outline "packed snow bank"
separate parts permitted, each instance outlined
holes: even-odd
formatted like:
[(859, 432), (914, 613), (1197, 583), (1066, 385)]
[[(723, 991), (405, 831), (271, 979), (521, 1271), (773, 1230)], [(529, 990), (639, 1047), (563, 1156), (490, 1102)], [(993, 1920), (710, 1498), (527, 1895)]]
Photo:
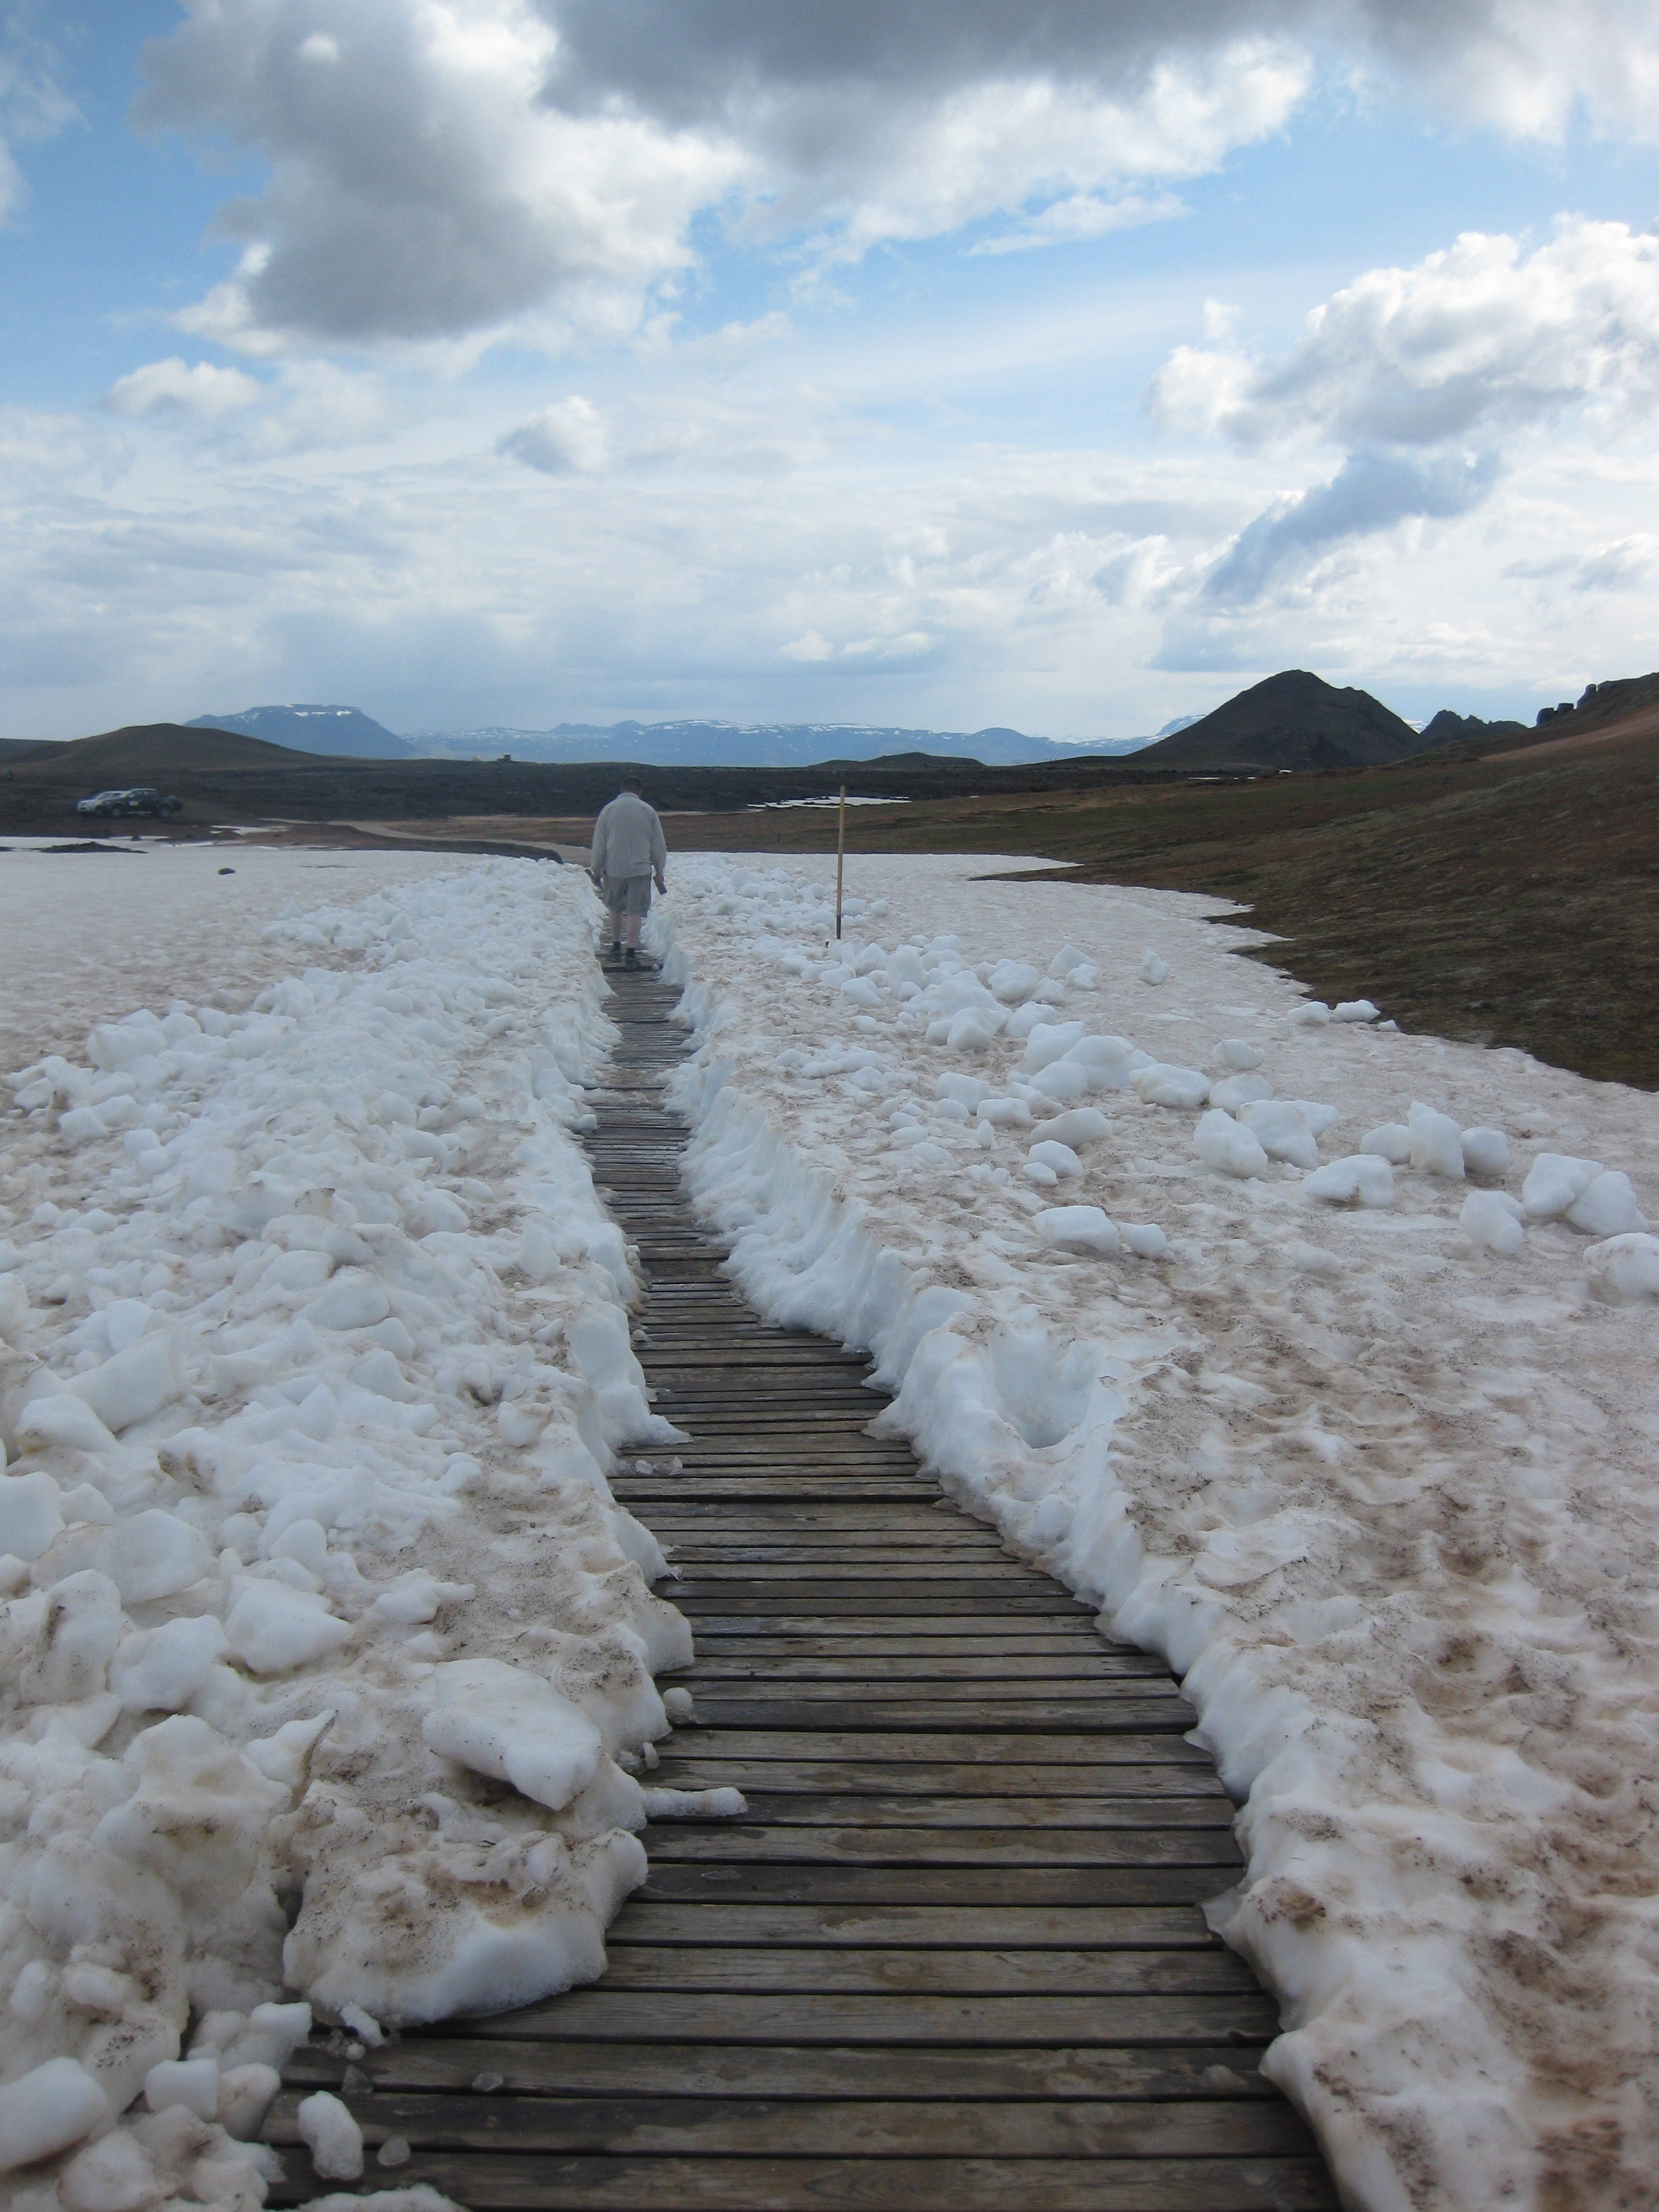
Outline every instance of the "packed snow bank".
[[(597, 1199), (575, 1133), (613, 1036), (592, 951), (592, 892), (576, 872), (495, 861), (273, 921), (265, 942), (291, 971), (243, 1011), (175, 1002), (97, 1025), (79, 1057), (50, 1055), (12, 1073), (0, 1171), (0, 2168), (21, 2168), (94, 2138), (63, 2166), (64, 2205), (148, 2204), (160, 2192), (248, 2203), (258, 2158), (230, 2140), (256, 2131), (287, 2054), (318, 2010), (357, 2033), (538, 1998), (602, 1971), (604, 1926), (643, 1873), (641, 1747), (670, 1725), (653, 1674), (690, 1659), (687, 1624), (648, 1591), (662, 1554), (608, 1491), (615, 1447), (677, 1434), (650, 1412), (625, 1316), (635, 1288), (627, 1246)], [(350, 2145), (322, 2111), (329, 2172), (347, 2178)], [(142, 2094), (154, 2110), (110, 2137), (102, 2132)]]
[[(834, 945), (825, 867), (684, 860), (649, 935), (681, 980), (699, 1049), (677, 1079), (697, 1203), (734, 1241), (733, 1272), (763, 1310), (872, 1348), (897, 1401), (889, 1414), (956, 1495), (1181, 1672), (1242, 1813), (1249, 1872), (1213, 1916), (1281, 1996), (1285, 2021), (1267, 2065), (1313, 2117), (1356, 2205), (1558, 2208), (1647, 2202), (1659, 2154), (1659, 1845), (1656, 1801), (1659, 1241), (1631, 1215), (1659, 1216), (1659, 1106), (1498, 1052), (1399, 1035), (1364, 1001), (1310, 1020), (1295, 985), (1233, 950), (1261, 940), (1180, 896), (969, 879), (985, 861), (860, 859), (848, 939)], [(1047, 1124), (1079, 1164), (1055, 1188), (1028, 1179)], [(1015, 971), (1044, 978), (1022, 1003), (1005, 996)]]

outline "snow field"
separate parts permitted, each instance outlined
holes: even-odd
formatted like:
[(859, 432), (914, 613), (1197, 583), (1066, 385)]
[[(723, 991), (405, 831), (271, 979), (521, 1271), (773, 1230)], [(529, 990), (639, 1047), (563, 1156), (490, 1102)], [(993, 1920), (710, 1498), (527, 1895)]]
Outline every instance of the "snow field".
[[(288, 2054), (320, 2014), (369, 2043), (388, 2026), (530, 2001), (602, 1972), (604, 1926), (643, 1874), (641, 1768), (671, 1723), (653, 1676), (690, 1660), (690, 1629), (647, 1585), (665, 1566), (655, 1540), (609, 1493), (616, 1448), (677, 1433), (650, 1412), (629, 1335), (629, 1253), (597, 1197), (575, 1134), (613, 1036), (592, 956), (592, 894), (578, 872), (501, 861), (463, 866), (268, 922), (264, 956), (287, 969), (245, 1010), (174, 1001), (95, 1025), (79, 1055), (47, 1054), (11, 1073), (0, 1183), (0, 2170), (27, 2212), (126, 2212), (175, 2198), (243, 2208), (263, 2201), (258, 2130)], [(345, 2180), (362, 2172), (349, 2118), (326, 2097), (308, 2103), (321, 2173)], [(428, 2191), (396, 2194), (414, 2212), (441, 2203)]]
[(1655, 1364), (1659, 1243), (1634, 1217), (1659, 1202), (1659, 1110), (1651, 1098), (1498, 1053), (1398, 1034), (1369, 1000), (1328, 1010), (1239, 951), (1263, 940), (1177, 895), (974, 879), (996, 862), (908, 858), (858, 860), (846, 941), (834, 945), (826, 865), (684, 859), (647, 934), (680, 981), (698, 1052), (672, 1080), (695, 1131), (687, 1170), (700, 1209), (734, 1241), (733, 1271), (762, 1310), (871, 1348), (896, 1401), (886, 1414), (961, 1501), (1102, 1610), (1103, 1626), (1169, 1654), (1237, 1797), (1248, 1872), (1212, 1916), (1279, 1995), (1285, 2026), (1267, 2066), (1314, 2119), (1353, 2203), (1374, 2209), (1639, 2203), (1659, 2156), (1659, 1845), (1651, 1774), (1659, 1716)]

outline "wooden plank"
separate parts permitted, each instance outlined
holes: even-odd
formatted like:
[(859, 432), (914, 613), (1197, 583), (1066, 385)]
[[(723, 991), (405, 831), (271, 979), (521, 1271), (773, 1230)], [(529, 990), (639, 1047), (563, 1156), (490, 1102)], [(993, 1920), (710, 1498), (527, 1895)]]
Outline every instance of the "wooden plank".
[(1231, 1818), (1237, 1809), (1208, 1765), (1152, 1765), (1143, 1760), (1071, 1766), (1009, 1765), (1000, 1760), (971, 1765), (928, 1761), (741, 1758), (728, 1754), (699, 1760), (688, 1740), (687, 1748), (665, 1750), (651, 1779), (657, 1784), (695, 1789), (727, 1781), (748, 1792), (753, 1803), (766, 1796), (781, 1807), (791, 1792), (814, 1797), (864, 1794), (890, 1797), (972, 1799), (1021, 1792), (1046, 1802), (1105, 1801), (1121, 1796), (1177, 1806), (1189, 1800), (1214, 1808), (1216, 1818)]
[(1178, 1735), (988, 1731), (975, 1734), (953, 1729), (899, 1734), (877, 1730), (845, 1732), (818, 1728), (763, 1729), (724, 1726), (698, 1731), (680, 1729), (670, 1740), (674, 1757), (707, 1761), (725, 1758), (798, 1759), (804, 1757), (971, 1765), (984, 1761), (1031, 1766), (1154, 1764), (1194, 1767), (1214, 1772), (1206, 1754)]
[(845, 1583), (777, 1583), (769, 1594), (741, 1584), (705, 1585), (687, 1577), (683, 1583), (668, 1584), (666, 1593), (683, 1611), (759, 1617), (786, 1625), (810, 1617), (833, 1618), (836, 1611), (907, 1620), (924, 1619), (934, 1613), (955, 1613), (982, 1596), (988, 1607), (1006, 1620), (1042, 1617), (1088, 1619), (1087, 1612), (1056, 1590), (1054, 1595), (981, 1589), (960, 1583), (950, 1587), (896, 1582), (889, 1584)]
[(848, 1907), (801, 1905), (660, 1904), (631, 1897), (605, 1934), (608, 1953), (635, 1945), (772, 1945), (781, 1948), (830, 1947), (973, 1949), (1174, 1951), (1222, 1952), (1197, 1907), (1066, 1908)]
[[(618, 2044), (564, 2040), (554, 2036), (491, 2040), (486, 2048), (453, 2022), (413, 2032), (354, 2063), (375, 2087), (419, 2091), (465, 2090), (485, 2069), (504, 2076), (501, 2094), (626, 2094), (640, 2097), (757, 2095), (812, 2099), (938, 2098), (975, 2101), (985, 2099), (1212, 2098), (1232, 2105), (1279, 2095), (1258, 2071), (1262, 2041), (1162, 2046), (908, 2048), (678, 2044), (667, 2039)], [(301, 2047), (287, 2070), (294, 2086), (339, 2087), (347, 2062), (319, 2042)]]
[(729, 1639), (732, 1650), (819, 1638), (830, 1648), (839, 1648), (851, 1638), (890, 1639), (901, 1637), (927, 1649), (946, 1649), (952, 1643), (975, 1650), (1001, 1648), (1001, 1642), (1016, 1640), (1044, 1649), (1060, 1647), (1107, 1652), (1131, 1650), (1102, 1637), (1086, 1610), (1069, 1607), (1060, 1615), (1003, 1617), (998, 1613), (946, 1613), (919, 1616), (913, 1626), (895, 1627), (890, 1615), (838, 1615), (821, 1620), (799, 1616), (777, 1623), (751, 1615), (705, 1616), (698, 1624), (699, 1650), (708, 1648), (714, 1638)]
[[(562, 2154), (602, 2147), (606, 2156), (669, 2155), (860, 2159), (904, 2156), (940, 2142), (950, 2143), (952, 2156), (1032, 2159), (1308, 2157), (1313, 2147), (1307, 2128), (1288, 2107), (1268, 2103), (1104, 2101), (1002, 2102), (766, 2100), (756, 2098), (526, 2098), (508, 2101), (481, 2095), (386, 2091), (353, 2098), (350, 2108), (369, 2145), (398, 2135), (420, 2151), (467, 2149)], [(272, 2108), (265, 2139), (284, 2148), (300, 2144), (296, 2096), (289, 2093)]]
[[(425, 2184), (480, 2212), (1325, 2212), (1338, 2203), (1321, 2166), (1309, 2159), (1058, 2160), (560, 2157), (535, 2153), (474, 2156), (462, 2152), (421, 2154), (390, 2178), (401, 2189)], [(315, 2189), (303, 2154), (289, 2153), (291, 2166), (270, 2201), (292, 2203)]]
[(706, 1694), (694, 1687), (696, 1708), (705, 1726), (795, 1729), (812, 1727), (820, 1718), (825, 1729), (851, 1730), (866, 1725), (878, 1730), (982, 1728), (1008, 1733), (1024, 1729), (1086, 1735), (1111, 1732), (1150, 1733), (1165, 1728), (1179, 1735), (1196, 1725), (1195, 1711), (1179, 1697), (1109, 1696), (1103, 1691), (1070, 1699), (987, 1698), (970, 1707), (946, 1699), (929, 1700), (921, 1696), (819, 1700)]
[(991, 1949), (884, 1949), (635, 1946), (613, 1948), (603, 1984), (607, 1990), (732, 1993), (915, 1994), (937, 1996), (1099, 1996), (1255, 1991), (1255, 1978), (1245, 1962), (1228, 1952), (1130, 1950), (1016, 1952)]
[(1010, 1686), (1016, 1682), (1169, 1681), (1167, 1673), (1150, 1656), (1065, 1649), (1052, 1652), (1010, 1651), (1005, 1648), (990, 1654), (878, 1650), (871, 1654), (857, 1647), (838, 1653), (826, 1641), (812, 1645), (783, 1644), (756, 1652), (746, 1649), (728, 1658), (722, 1651), (700, 1651), (695, 1663), (698, 1685), (748, 1682), (787, 1683), (793, 1689), (812, 1683), (927, 1683), (935, 1692), (947, 1682), (959, 1685), (964, 1692), (980, 1692), (987, 1683)]
[(1232, 1884), (1237, 1869), (1205, 1866), (1127, 1867), (893, 1866), (672, 1863), (657, 1861), (638, 1895), (644, 1901), (742, 1900), (754, 1902), (931, 1905), (979, 1907), (1201, 1904)]
[(1216, 1870), (1216, 1887), (1225, 1887), (1226, 1872), (1243, 1863), (1231, 1827), (1125, 1829), (878, 1826), (794, 1825), (767, 1826), (730, 1820), (705, 1824), (653, 1822), (647, 1828), (646, 1848), (653, 1866), (700, 1862), (734, 1866), (758, 1862), (770, 1864), (974, 1867), (1154, 1867), (1201, 1866)]
[(1224, 1794), (1183, 1797), (1123, 1795), (1104, 1798), (979, 1796), (774, 1792), (750, 1785), (744, 1787), (750, 1820), (767, 1826), (793, 1825), (883, 1826), (1129, 1829), (1175, 1828), (1231, 1830), (1236, 1811)]
[(769, 1702), (890, 1705), (896, 1701), (963, 1705), (964, 1721), (1000, 1705), (1103, 1705), (1114, 1709), (1125, 1703), (1164, 1709), (1176, 1703), (1191, 1711), (1168, 1675), (1113, 1674), (1078, 1665), (1063, 1671), (1057, 1662), (1038, 1662), (1036, 1674), (1000, 1674), (988, 1668), (967, 1679), (935, 1676), (925, 1671), (929, 1662), (917, 1662), (918, 1671), (901, 1676), (883, 1674), (876, 1665), (806, 1674), (790, 1666), (779, 1670), (748, 1668), (738, 1674), (718, 1676), (696, 1666), (694, 1692), (699, 1709), (718, 1710), (724, 1703), (766, 1698)]
[(1273, 2006), (1260, 1991), (1100, 1996), (853, 1995), (819, 1991), (735, 1994), (614, 1991), (602, 1984), (471, 2024), (480, 2043), (514, 2039), (542, 2029), (562, 2036), (624, 2042), (658, 2040), (758, 2044), (1003, 2045), (1112, 2045), (1228, 2042), (1232, 2035), (1264, 2041), (1278, 2025)]
[(1021, 1590), (1031, 1581), (1031, 1568), (991, 1545), (931, 1547), (919, 1540), (902, 1545), (885, 1539), (870, 1543), (817, 1543), (804, 1539), (797, 1543), (709, 1545), (688, 1553), (677, 1548), (675, 1557), (688, 1577), (705, 1583), (721, 1581), (752, 1583), (757, 1565), (781, 1569), (778, 1580), (786, 1583), (823, 1579), (883, 1581), (922, 1576), (932, 1581), (1005, 1582)]

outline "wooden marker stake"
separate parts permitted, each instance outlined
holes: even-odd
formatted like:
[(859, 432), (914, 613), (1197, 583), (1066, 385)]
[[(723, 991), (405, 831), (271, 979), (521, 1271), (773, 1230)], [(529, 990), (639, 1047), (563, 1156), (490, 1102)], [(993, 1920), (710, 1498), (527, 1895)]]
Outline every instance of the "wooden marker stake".
[(838, 811), (838, 839), (836, 916), (836, 938), (840, 942), (842, 935), (842, 892), (844, 872), (844, 836), (846, 787), (843, 784), (841, 787)]

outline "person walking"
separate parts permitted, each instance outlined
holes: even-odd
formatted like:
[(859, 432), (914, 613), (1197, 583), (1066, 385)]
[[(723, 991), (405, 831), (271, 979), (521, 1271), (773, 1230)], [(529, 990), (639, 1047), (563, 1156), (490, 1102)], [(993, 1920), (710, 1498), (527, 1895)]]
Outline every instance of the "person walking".
[(641, 781), (632, 772), (623, 776), (619, 794), (603, 808), (596, 819), (589, 871), (609, 910), (611, 940), (606, 963), (633, 969), (640, 965), (639, 942), (642, 923), (649, 907), (653, 877), (658, 891), (665, 895), (665, 842), (658, 815), (643, 799)]

